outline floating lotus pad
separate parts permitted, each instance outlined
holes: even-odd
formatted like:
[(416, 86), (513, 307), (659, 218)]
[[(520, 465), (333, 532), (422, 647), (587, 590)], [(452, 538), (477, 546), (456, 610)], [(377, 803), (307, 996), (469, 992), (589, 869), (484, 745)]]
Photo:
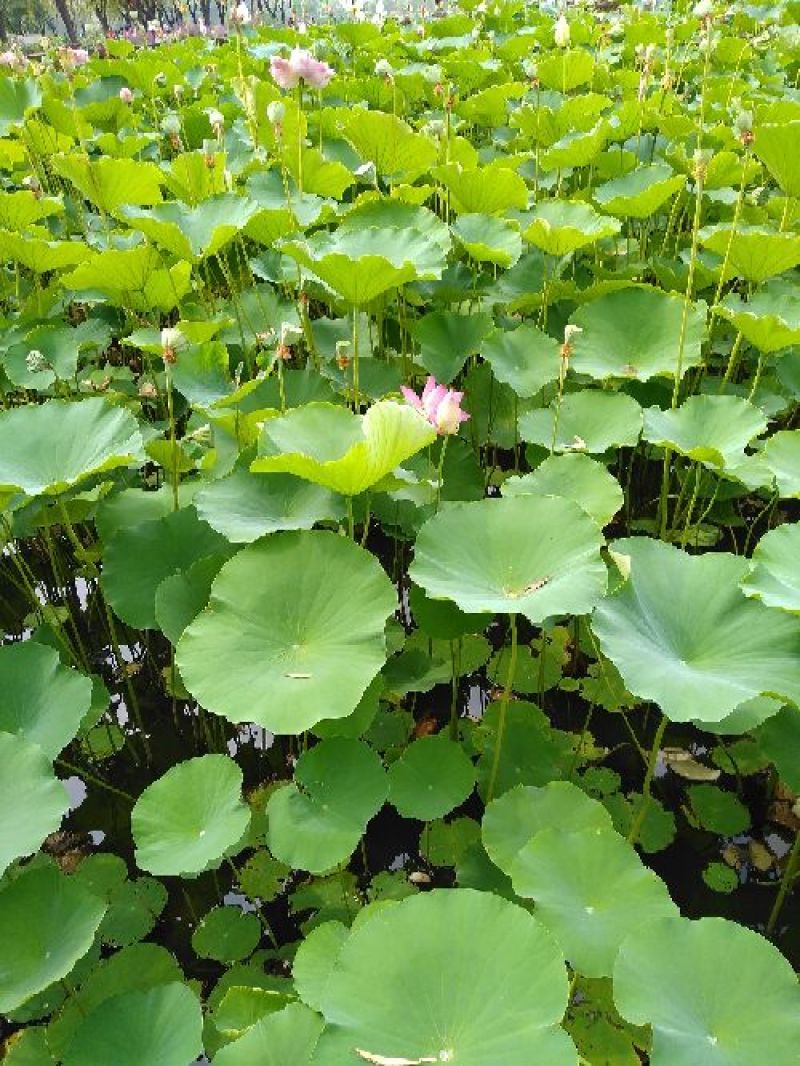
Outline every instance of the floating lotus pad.
[(89, 710), (92, 699), (92, 681), (77, 671), (61, 665), (58, 654), (53, 648), (29, 640), (0, 647), (0, 730), (20, 735), (38, 746), (50, 759), (54, 759), (76, 735), (82, 720)]
[(415, 740), (391, 766), (389, 773), (389, 799), (402, 816), (428, 821), (443, 817), (466, 800), (475, 785), (475, 773), (473, 764), (459, 743), (451, 741), (444, 733)]
[(555, 936), (571, 965), (587, 977), (610, 976), (621, 944), (631, 930), (652, 920), (678, 913), (663, 882), (642, 863), (633, 847), (611, 828), (592, 828), (569, 832), (553, 828), (540, 830), (523, 848), (510, 868), (514, 891), (521, 896), (535, 900), (537, 917)]
[(680, 917), (667, 917), (632, 931), (620, 950), (613, 972), (614, 1002), (624, 1018), (633, 1023), (653, 1025), (652, 1066), (748, 1066), (761, 1061), (790, 1063), (796, 1057), (800, 1033), (800, 994), (796, 976), (787, 960), (762, 936), (733, 922), (718, 918), (704, 918), (694, 922)]
[(738, 586), (747, 574), (748, 560), (722, 553), (693, 556), (670, 545), (645, 537), (614, 542), (614, 551), (630, 558), (630, 576), (618, 592), (598, 604), (591, 623), (603, 653), (616, 665), (629, 691), (643, 699), (655, 701), (671, 721), (720, 721), (745, 701), (762, 694), (800, 702), (800, 622), (743, 595)]
[(503, 482), (502, 493), (505, 498), (526, 495), (558, 495), (575, 501), (601, 527), (607, 524), (621, 508), (624, 502), (624, 494), (619, 483), (602, 464), (581, 453), (567, 453), (552, 456), (545, 460), (531, 473), (520, 476), (512, 476)]
[(226, 856), (233, 852), (246, 833), (250, 819), (250, 811), (241, 798), (242, 772), (227, 755), (211, 754), (177, 763), (141, 793), (131, 813), (131, 825), (136, 851), (136, 862), (140, 868), (157, 875), (192, 876), (220, 866)]
[[(583, 331), (573, 336), (570, 366), (574, 372), (602, 380), (612, 378), (646, 381), (655, 376), (674, 376), (678, 371), (684, 301), (683, 297), (643, 285), (611, 292), (579, 307), (570, 320)], [(701, 348), (706, 328), (706, 308), (702, 302), (690, 306), (680, 368), (681, 375), (701, 362)]]
[[(376, 558), (350, 541), (330, 532), (279, 533), (247, 547), (223, 566), (212, 587), (209, 605), (186, 629), (177, 647), (177, 663), (185, 685), (205, 708), (234, 722), (256, 722), (276, 733), (300, 733), (324, 719), (341, 718), (351, 713), (386, 659), (384, 626), (396, 607), (395, 590)], [(236, 672), (219, 671), (219, 662), (236, 662)]]
[(301, 756), (295, 769), (295, 782), (273, 792), (267, 807), (267, 842), (273, 855), (293, 868), (322, 873), (347, 860), (357, 845), (369, 821), (383, 805), (388, 793), (388, 782), (379, 758), (370, 748), (354, 739), (334, 738), (319, 743)]
[(129, 466), (144, 460), (142, 439), (135, 419), (126, 409), (114, 406), (101, 398), (89, 398), (74, 402), (52, 399), (40, 405), (29, 405), (0, 411), (0, 490), (18, 489), (30, 496), (59, 494), (90, 477), (121, 466)]
[(514, 904), (493, 895), (468, 889), (447, 889), (417, 895), (362, 915), (343, 945), (322, 992), (321, 1011), (328, 1025), (313, 1060), (315, 1066), (341, 1066), (356, 1047), (374, 1059), (449, 1062), (465, 1066), (486, 1066), (488, 1062), (514, 1066), (530, 1066), (532, 1059), (553, 1066), (574, 1066), (577, 1053), (559, 1024), (568, 1000), (564, 961), (550, 936), (532, 916)]
[(730, 469), (745, 461), (744, 449), (753, 439), (766, 431), (767, 421), (760, 409), (743, 399), (733, 396), (694, 395), (689, 397), (676, 409), (664, 410), (654, 407), (645, 410), (643, 437), (651, 443), (670, 448), (711, 469)]
[(486, 611), (524, 614), (534, 625), (553, 615), (586, 613), (606, 591), (606, 570), (599, 553), (603, 541), (598, 527), (575, 502), (558, 497), (521, 497), (505, 499), (491, 499), (450, 505), (425, 523), (418, 535), (410, 577), (432, 597), (453, 600), (465, 613)]
[(345, 408), (328, 403), (312, 402), (266, 422), (259, 445), (259, 455), (250, 466), (252, 471), (290, 473), (345, 495), (356, 495), (370, 488), (403, 462), (432, 442), (437, 434), (432, 426), (413, 408), (390, 401), (375, 403), (362, 417)]

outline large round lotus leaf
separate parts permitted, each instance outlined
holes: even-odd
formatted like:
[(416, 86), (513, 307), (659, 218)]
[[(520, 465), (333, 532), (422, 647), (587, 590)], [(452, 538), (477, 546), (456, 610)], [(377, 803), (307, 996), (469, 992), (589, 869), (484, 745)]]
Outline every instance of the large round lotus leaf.
[(787, 196), (796, 198), (800, 197), (800, 172), (796, 163), (800, 155), (800, 120), (775, 123), (758, 124), (754, 134), (754, 151)]
[(723, 260), (727, 258), (726, 280), (737, 277), (759, 284), (774, 276), (784, 273), (800, 263), (800, 235), (759, 226), (739, 224), (735, 229), (730, 222), (703, 228), (699, 232), (699, 240), (703, 247), (714, 252)]
[(227, 545), (223, 537), (199, 519), (194, 507), (187, 507), (170, 514), (166, 517), (119, 529), (106, 547), (102, 577), (103, 589), (110, 605), (122, 620), (138, 629), (157, 627), (156, 598), (158, 587), (164, 580), (177, 572), (186, 570), (199, 559), (225, 550)]
[(528, 322), (512, 330), (497, 329), (486, 339), (481, 350), (482, 357), (490, 363), (494, 376), (500, 381), (510, 386), (519, 397), (526, 398), (535, 396), (544, 386), (557, 380), (561, 367), (560, 346), (556, 340)]
[(184, 984), (174, 982), (143, 990), (128, 991), (104, 1001), (89, 1015), (77, 1030), (64, 1055), (64, 1066), (143, 1066), (146, 1062), (163, 1066), (186, 1066), (202, 1053), (202, 1015), (199, 1002), (194, 992)]
[(553, 615), (582, 614), (590, 610), (606, 590), (606, 571), (599, 552), (603, 541), (598, 527), (575, 502), (559, 497), (522, 497), (453, 504), (427, 521), (418, 534), (410, 577), (433, 597), (453, 600), (464, 612), (477, 613), (484, 611), (524, 614), (534, 625)]
[(89, 951), (106, 909), (103, 902), (59, 871), (54, 865), (27, 868), (0, 892), (0, 1014), (15, 1010), (31, 997), (67, 975), (76, 963)]
[(22, 735), (0, 732), (0, 877), (14, 860), (29, 855), (37, 850), (47, 836), (58, 829), (69, 806), (69, 798), (63, 783), (54, 777), (50, 761), (39, 746), (29, 741)]
[(764, 353), (772, 353), (800, 343), (800, 295), (794, 282), (777, 279), (755, 293), (747, 300), (734, 293), (728, 294), (717, 308), (719, 315), (729, 321), (743, 334), (744, 338)]
[[(256, 722), (277, 734), (300, 733), (324, 719), (345, 717), (354, 710), (368, 685), (386, 660), (384, 626), (396, 606), (395, 590), (376, 558), (348, 540), (329, 532), (279, 533), (245, 548), (223, 567), (213, 585), (209, 605), (185, 630), (177, 649), (177, 663), (186, 687), (207, 709), (234, 722)], [(236, 671), (219, 668), (223, 663), (236, 663)]]
[[(684, 307), (684, 297), (652, 288), (638, 286), (610, 292), (578, 308), (570, 320), (583, 331), (573, 336), (570, 366), (576, 373), (585, 374), (597, 379), (618, 378), (645, 381), (657, 375), (676, 375), (679, 363), (678, 357)], [(706, 328), (705, 304), (690, 307), (680, 368), (681, 374), (701, 362), (701, 348)]]
[(389, 401), (375, 403), (362, 417), (343, 407), (319, 402), (310, 403), (266, 422), (259, 444), (259, 455), (250, 467), (255, 472), (281, 472), (290, 473), (346, 495), (356, 495), (370, 488), (404, 461), (434, 441), (436, 434), (432, 426), (412, 407)]
[(311, 529), (316, 523), (326, 519), (340, 519), (344, 514), (343, 503), (324, 487), (300, 479), (289, 474), (255, 475), (240, 467), (227, 477), (212, 482), (200, 490), (195, 498), (195, 506), (200, 517), (232, 543), (250, 543), (269, 533), (288, 530)]
[(800, 498), (800, 430), (785, 430), (772, 434), (763, 450), (764, 462), (774, 476), (782, 498)]
[[(505, 728), (495, 781), (494, 797), (519, 784), (541, 786), (568, 773), (575, 760), (575, 734), (552, 729), (546, 715), (534, 704), (519, 700), (511, 700), (507, 707)], [(480, 725), (481, 756), (477, 768), (479, 795), (486, 801), (488, 786), (493, 774), (501, 704), (496, 700), (488, 706)]]
[(747, 573), (748, 560), (723, 553), (694, 556), (662, 542), (642, 537), (615, 542), (615, 551), (630, 558), (630, 576), (618, 592), (601, 602), (594, 612), (592, 626), (604, 654), (616, 665), (628, 689), (640, 698), (657, 702), (666, 716), (674, 721), (720, 721), (748, 699), (764, 694), (800, 702), (800, 622), (743, 595), (738, 585)]
[(301, 1003), (291, 1003), (281, 1010), (264, 1016), (248, 1029), (243, 1035), (221, 1049), (213, 1060), (214, 1066), (268, 1066), (309, 1066), (324, 1023), (320, 1016)]
[(653, 164), (648, 166), (641, 167), (625, 175), (612, 179), (594, 190), (593, 195), (596, 202), (613, 215), (625, 218), (646, 218), (652, 215), (686, 184), (684, 175), (676, 175), (667, 164)]
[(472, 614), (465, 614), (455, 604), (448, 600), (436, 600), (429, 597), (419, 586), (412, 584), (409, 590), (409, 604), (416, 626), (428, 636), (442, 640), (455, 640), (466, 635), (483, 632), (493, 619), (492, 613)]
[(215, 908), (206, 914), (192, 935), (192, 948), (199, 957), (212, 959), (228, 964), (239, 961), (252, 954), (259, 942), (262, 930), (261, 923), (257, 915), (243, 911), (237, 906), (221, 906)]
[(136, 421), (128, 411), (99, 398), (88, 398), (75, 402), (50, 400), (40, 405), (29, 405), (0, 411), (0, 490), (18, 489), (30, 496), (61, 493), (87, 478), (119, 466), (129, 466), (143, 459), (143, 443)]
[(800, 567), (798, 563), (800, 556), (800, 523), (788, 523), (766, 533), (759, 542), (753, 553), (750, 572), (743, 580), (741, 586), (745, 594), (759, 599), (769, 607), (774, 607), (800, 614)]
[(566, 832), (588, 829), (612, 828), (611, 817), (606, 808), (569, 781), (553, 781), (542, 787), (518, 785), (487, 805), (482, 822), (482, 840), (487, 853), (496, 866), (508, 874), (522, 848), (542, 830), (554, 827)]
[(142, 792), (131, 813), (131, 825), (136, 851), (136, 862), (140, 868), (156, 875), (190, 876), (219, 866), (225, 857), (235, 849), (248, 828), (251, 813), (241, 798), (242, 772), (227, 755), (211, 754), (179, 762)]
[(444, 253), (432, 238), (415, 229), (396, 230), (388, 242), (384, 231), (374, 226), (361, 229), (346, 229), (333, 232), (319, 230), (307, 239), (282, 242), (281, 251), (290, 256), (339, 296), (353, 306), (363, 306), (389, 290), (413, 280), (439, 278), (446, 264)]
[(742, 398), (731, 396), (694, 395), (689, 397), (676, 409), (662, 410), (654, 406), (645, 410), (643, 437), (652, 443), (670, 448), (710, 468), (721, 469), (733, 467), (745, 460), (744, 448), (756, 437), (767, 430), (767, 421), (760, 409)]
[(88, 677), (62, 665), (55, 650), (32, 640), (0, 647), (0, 730), (10, 733), (17, 733), (39, 746), (53, 760), (75, 736), (82, 720), (90, 708), (92, 697), (92, 682)]
[(542, 462), (531, 474), (511, 477), (503, 482), (502, 491), (504, 498), (525, 495), (558, 495), (574, 501), (602, 527), (608, 524), (624, 503), (624, 494), (618, 482), (602, 464), (581, 453), (566, 453), (552, 456)]
[(519, 420), (519, 432), (522, 439), (549, 449), (553, 443), (554, 420), (558, 417), (554, 451), (561, 452), (574, 451), (600, 455), (613, 447), (636, 446), (641, 433), (643, 421), (643, 410), (632, 397), (619, 393), (587, 389), (564, 396), (557, 416), (555, 404), (521, 414)]
[(465, 250), (470, 258), (478, 262), (489, 262), (506, 269), (514, 265), (520, 257), (522, 250), (522, 242), (518, 227), (511, 221), (480, 214), (464, 214), (459, 217), (452, 227), (453, 234)]
[(315, 1066), (341, 1066), (356, 1049), (366, 1061), (448, 1062), (462, 1066), (529, 1066), (533, 1061), (555, 1066), (575, 1066), (576, 1049), (559, 1025), (567, 1004), (566, 973), (562, 956), (544, 928), (522, 908), (495, 895), (467, 889), (447, 889), (417, 895), (381, 908), (359, 921), (344, 944), (322, 994), (322, 1012), (328, 1025), (313, 1060)]
[(758, 734), (760, 748), (775, 765), (782, 780), (796, 792), (800, 792), (800, 709), (794, 706), (786, 706), (777, 714), (769, 718), (761, 727)]
[(341, 949), (349, 934), (349, 928), (341, 922), (333, 920), (314, 926), (299, 945), (292, 966), (292, 976), (297, 993), (304, 1003), (316, 1010), (321, 1009), (321, 1002), (325, 985)]
[(562, 257), (580, 248), (617, 234), (621, 227), (617, 219), (598, 214), (589, 204), (581, 201), (557, 200), (547, 200), (538, 204), (534, 210), (532, 220), (523, 233), (524, 239), (540, 248), (548, 255)]
[(585, 977), (610, 976), (619, 947), (630, 930), (654, 919), (678, 913), (664, 883), (642, 863), (633, 847), (611, 828), (593, 828), (570, 832), (552, 828), (542, 830), (523, 847), (510, 869), (514, 890), (521, 897), (534, 899), (536, 906), (536, 915), (554, 934), (571, 965)]
[(475, 785), (475, 772), (473, 764), (459, 744), (450, 740), (445, 733), (415, 740), (392, 765), (389, 772), (389, 800), (404, 817), (430, 821), (444, 816), (466, 800)]
[(175, 646), (186, 628), (207, 604), (213, 582), (227, 559), (224, 555), (216, 554), (200, 558), (187, 569), (164, 579), (158, 586), (155, 599), (155, 612), (158, 626), (170, 642)]
[(795, 1063), (800, 1039), (800, 993), (796, 976), (787, 960), (764, 937), (734, 922), (719, 918), (704, 918), (697, 921), (676, 917), (665, 918), (633, 931), (621, 948), (614, 969), (613, 984), (615, 1005), (624, 1018), (635, 1024), (650, 1024), (653, 1028), (652, 1066), (753, 1066), (757, 1063)]
[(388, 781), (379, 757), (368, 747), (356, 740), (333, 738), (319, 743), (301, 756), (297, 763), (294, 782), (274, 792), (267, 806), (267, 843), (274, 856), (291, 867), (317, 873), (326, 871), (346, 860), (354, 850), (369, 821), (383, 805), (388, 793)]
[(442, 383), (450, 383), (460, 372), (469, 356), (477, 353), (492, 324), (491, 316), (487, 313), (461, 314), (450, 311), (434, 311), (425, 315), (414, 324), (413, 333), (421, 348), (418, 359), (422, 366), (432, 374)]
[(205, 199), (192, 208), (178, 201), (162, 203), (149, 210), (133, 207), (123, 208), (121, 213), (130, 223), (133, 228), (143, 233), (159, 246), (166, 249), (180, 259), (199, 262), (215, 254), (241, 230), (258, 210), (257, 203), (239, 195), (227, 193)]

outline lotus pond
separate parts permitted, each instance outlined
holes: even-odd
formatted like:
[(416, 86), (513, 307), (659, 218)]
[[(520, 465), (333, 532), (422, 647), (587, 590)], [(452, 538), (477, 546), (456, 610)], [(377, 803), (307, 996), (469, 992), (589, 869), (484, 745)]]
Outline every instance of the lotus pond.
[(13, 56), (0, 80), (0, 622), (0, 1004), (9, 1066), (185, 1066), (199, 1059), (223, 1066), (455, 1065), (460, 1066), (787, 1066), (800, 1062), (800, 509), (800, 40), (797, 5), (571, 11), (561, 18), (503, 0), (406, 27), (389, 20), (281, 29), (251, 26), (238, 10), (226, 42), (195, 37), (144, 50), (112, 40), (91, 56), (62, 48), (31, 62)]

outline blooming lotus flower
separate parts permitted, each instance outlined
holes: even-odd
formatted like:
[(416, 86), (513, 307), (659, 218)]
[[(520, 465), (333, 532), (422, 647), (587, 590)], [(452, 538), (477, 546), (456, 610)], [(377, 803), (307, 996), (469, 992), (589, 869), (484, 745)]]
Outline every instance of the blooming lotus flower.
[(270, 64), (271, 73), (275, 81), (281, 88), (288, 89), (295, 88), (301, 80), (314, 89), (322, 89), (328, 85), (334, 74), (333, 69), (327, 64), (318, 60), (307, 50), (296, 48), (291, 53), (288, 60), (279, 56), (272, 56)]
[(569, 47), (571, 36), (569, 24), (563, 13), (557, 21), (554, 28), (554, 41), (557, 46), (561, 48)]
[(85, 64), (89, 61), (89, 52), (83, 48), (74, 48), (70, 50), (72, 62), (75, 66), (81, 66)]
[(131, 104), (133, 100), (133, 93), (129, 87), (123, 86), (119, 91), (119, 99), (125, 104)]
[(407, 403), (419, 411), (440, 435), (451, 435), (457, 433), (461, 423), (469, 419), (469, 415), (461, 409), (460, 404), (464, 394), (436, 382), (435, 377), (429, 376), (420, 397), (412, 389), (402, 386), (401, 391)]
[(239, 4), (235, 5), (231, 10), (229, 17), (231, 22), (237, 25), (249, 25), (251, 21), (251, 17), (249, 9), (246, 3), (242, 0)]

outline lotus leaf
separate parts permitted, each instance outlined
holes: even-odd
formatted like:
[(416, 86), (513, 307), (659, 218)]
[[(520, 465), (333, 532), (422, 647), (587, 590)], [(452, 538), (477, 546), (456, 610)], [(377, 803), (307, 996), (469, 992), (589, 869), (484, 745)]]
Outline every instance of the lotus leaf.
[(552, 456), (545, 460), (530, 474), (510, 477), (503, 483), (502, 490), (504, 498), (525, 495), (558, 495), (575, 501), (601, 527), (606, 525), (622, 507), (624, 498), (621, 486), (602, 464), (578, 452)]
[(57, 653), (52, 648), (30, 641), (0, 647), (0, 730), (21, 736), (37, 745), (50, 759), (54, 759), (76, 735), (81, 722), (89, 710), (92, 698), (92, 684), (89, 678), (61, 664)]
[(696, 395), (690, 397), (677, 409), (663, 411), (658, 408), (649, 408), (645, 410), (643, 437), (652, 443), (670, 448), (711, 469), (730, 469), (744, 461), (744, 448), (767, 429), (767, 420), (759, 409), (747, 401), (736, 396), (718, 396)]
[(68, 795), (62, 783), (54, 777), (50, 761), (38, 746), (21, 735), (0, 732), (0, 877), (15, 859), (27, 856), (36, 851), (47, 836), (57, 830), (69, 806)]
[(746, 595), (760, 599), (765, 605), (800, 614), (800, 571), (797, 564), (800, 551), (800, 525), (787, 523), (767, 532), (760, 540), (753, 553), (751, 570), (743, 579), (741, 586)]

